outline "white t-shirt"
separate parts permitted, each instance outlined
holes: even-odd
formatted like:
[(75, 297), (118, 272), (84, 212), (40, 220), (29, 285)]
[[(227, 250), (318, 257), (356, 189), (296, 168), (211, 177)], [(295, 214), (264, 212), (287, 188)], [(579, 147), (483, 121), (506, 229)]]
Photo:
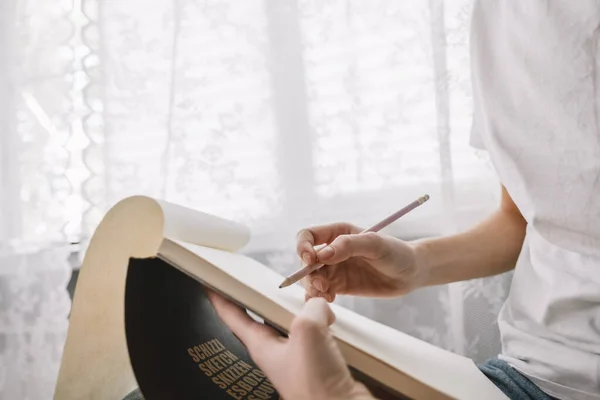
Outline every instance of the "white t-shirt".
[(503, 350), (500, 357), (528, 377), (550, 395), (562, 399), (600, 400), (600, 0), (481, 0), (474, 5), (471, 40), (474, 104), (473, 145), (487, 150), (502, 182), (528, 223), (525, 241), (516, 268), (509, 296), (499, 316)]

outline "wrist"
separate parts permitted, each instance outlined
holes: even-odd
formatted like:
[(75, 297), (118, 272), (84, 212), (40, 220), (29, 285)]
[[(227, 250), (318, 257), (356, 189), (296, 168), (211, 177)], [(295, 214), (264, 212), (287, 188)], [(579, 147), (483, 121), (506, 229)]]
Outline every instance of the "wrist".
[(417, 287), (421, 287), (430, 286), (432, 281), (432, 269), (430, 244), (426, 241), (417, 241), (412, 243), (414, 252), (415, 262), (416, 281)]

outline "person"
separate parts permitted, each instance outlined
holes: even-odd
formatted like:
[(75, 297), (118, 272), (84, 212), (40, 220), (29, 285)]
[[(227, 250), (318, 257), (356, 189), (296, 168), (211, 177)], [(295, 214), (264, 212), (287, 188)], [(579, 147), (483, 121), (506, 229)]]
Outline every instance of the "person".
[[(298, 234), (297, 253), (307, 264), (318, 260), (327, 265), (306, 279), (306, 306), (293, 323), (288, 340), (249, 318), (244, 312), (216, 295), (210, 296), (220, 317), (247, 346), (252, 356), (286, 400), (305, 399), (372, 399), (366, 388), (353, 380), (327, 327), (335, 319), (325, 302), (332, 302), (338, 294), (380, 297), (400, 296), (422, 287), (494, 275), (515, 269), (510, 292), (498, 318), (502, 342), (502, 353), (479, 367), (510, 399), (547, 399), (600, 400), (600, 4), (597, 0), (559, 1), (475, 1), (471, 24), (471, 49), (474, 116), (471, 144), (487, 150), (502, 183), (500, 207), (490, 216), (472, 229), (453, 236), (407, 242), (378, 233), (356, 235), (361, 229), (344, 223), (308, 228)], [(314, 246), (323, 243), (329, 245), (315, 253)], [(261, 349), (268, 348), (269, 358), (262, 357)]]

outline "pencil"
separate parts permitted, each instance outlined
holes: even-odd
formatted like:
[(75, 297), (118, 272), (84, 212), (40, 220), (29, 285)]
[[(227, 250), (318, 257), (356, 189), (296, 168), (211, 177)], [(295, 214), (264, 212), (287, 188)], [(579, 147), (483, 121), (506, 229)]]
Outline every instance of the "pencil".
[[(377, 232), (384, 228), (416, 208), (431, 198), (427, 195), (422, 196), (408, 205), (387, 217), (371, 227), (366, 229), (359, 233), (360, 234), (371, 232)], [(297, 282), (308, 275), (324, 266), (322, 263), (311, 264), (300, 269), (289, 276), (279, 285), (279, 288), (285, 288)]]

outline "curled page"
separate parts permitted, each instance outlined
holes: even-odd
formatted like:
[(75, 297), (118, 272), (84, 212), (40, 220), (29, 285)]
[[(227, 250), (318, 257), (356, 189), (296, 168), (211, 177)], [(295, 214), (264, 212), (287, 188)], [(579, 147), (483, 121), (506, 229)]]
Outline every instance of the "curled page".
[(163, 201), (157, 201), (162, 209), (164, 217), (164, 237), (200, 246), (213, 248), (228, 251), (237, 251), (246, 245), (250, 238), (250, 232), (248, 228), (242, 224), (181, 206)]

